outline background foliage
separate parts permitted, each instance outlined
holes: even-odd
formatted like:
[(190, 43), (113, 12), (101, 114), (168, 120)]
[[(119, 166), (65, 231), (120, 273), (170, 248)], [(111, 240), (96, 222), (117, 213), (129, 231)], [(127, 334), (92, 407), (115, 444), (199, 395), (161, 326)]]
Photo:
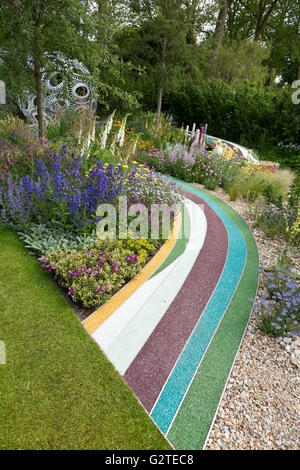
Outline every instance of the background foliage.
[[(201, 0), (72, 0), (6, 1), (0, 0), (0, 11), (2, 19), (0, 61), (0, 78), (6, 81), (9, 107), (16, 111), (16, 94), (25, 89), (37, 90), (39, 86), (38, 69), (53, 69), (53, 56), (59, 52), (69, 59), (76, 58), (83, 61), (93, 75), (99, 104), (97, 113), (102, 117), (115, 109), (120, 113), (134, 112), (138, 109), (172, 115), (176, 125), (208, 124), (209, 133), (255, 148), (264, 159), (278, 160), (285, 165), (297, 168), (299, 164), (300, 122), (300, 106), (292, 103), (293, 83), (300, 78), (300, 52), (299, 33), (300, 4), (294, 0), (215, 0), (208, 2)], [(61, 68), (61, 73), (68, 73)]]

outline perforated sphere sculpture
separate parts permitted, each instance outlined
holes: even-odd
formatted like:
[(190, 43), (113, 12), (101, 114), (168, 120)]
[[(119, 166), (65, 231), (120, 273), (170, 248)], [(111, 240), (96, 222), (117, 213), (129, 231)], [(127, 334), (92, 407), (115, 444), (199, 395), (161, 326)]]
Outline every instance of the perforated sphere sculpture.
[[(58, 110), (67, 108), (77, 110), (89, 106), (95, 113), (97, 105), (97, 101), (94, 95), (94, 90), (92, 78), (87, 68), (80, 62), (76, 60), (69, 60), (64, 62), (67, 64), (67, 77), (64, 79), (59, 71), (54, 71), (49, 74), (45, 72), (42, 73), (42, 80), (46, 91), (43, 98), (44, 119), (47, 122), (54, 118), (55, 114)], [(20, 108), (23, 113), (33, 124), (37, 124), (37, 114), (36, 95), (29, 92), (25, 92), (22, 98), (18, 97), (18, 103)]]

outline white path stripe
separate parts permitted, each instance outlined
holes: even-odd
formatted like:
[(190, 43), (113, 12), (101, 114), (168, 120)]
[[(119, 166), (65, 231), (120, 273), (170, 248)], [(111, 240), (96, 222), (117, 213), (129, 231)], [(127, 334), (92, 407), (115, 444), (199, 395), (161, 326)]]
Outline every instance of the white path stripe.
[(147, 340), (178, 293), (194, 264), (204, 243), (207, 229), (207, 221), (202, 207), (189, 200), (185, 205), (189, 212), (191, 225), (190, 232), (190, 237), (185, 250), (180, 259), (180, 263), (177, 263), (168, 276), (150, 298), (137, 312), (127, 326), (105, 352), (107, 356), (119, 372), (123, 375)]
[[(182, 255), (180, 255), (168, 266), (159, 273), (153, 277), (152, 276), (144, 283), (127, 299), (123, 302), (121, 306), (98, 327), (92, 335), (93, 338), (105, 353), (116, 338), (117, 338), (130, 322), (139, 310), (147, 301), (159, 286), (166, 278), (174, 268)], [(182, 212), (182, 222), (179, 235), (184, 236), (182, 232), (185, 214), (184, 209)], [(190, 201), (186, 199), (184, 200), (185, 204)]]
[(92, 335), (94, 339), (99, 345), (103, 351), (107, 351), (110, 346), (114, 341), (126, 327), (135, 315), (138, 310), (145, 304), (150, 297), (164, 281), (179, 261), (182, 255), (181, 255), (161, 272), (152, 278), (147, 280), (136, 292), (123, 302), (123, 304), (102, 324), (98, 328)]

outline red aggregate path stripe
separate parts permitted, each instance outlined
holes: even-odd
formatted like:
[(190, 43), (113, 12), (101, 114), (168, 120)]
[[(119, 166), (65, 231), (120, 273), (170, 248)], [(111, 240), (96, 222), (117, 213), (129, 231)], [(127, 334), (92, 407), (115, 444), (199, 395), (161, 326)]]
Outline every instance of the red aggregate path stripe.
[(187, 193), (187, 197), (197, 204), (203, 204), (207, 222), (207, 231), (204, 244), (188, 276), (179, 292), (159, 323), (154, 330), (125, 373), (124, 378), (146, 409), (150, 412), (160, 392), (190, 335), (212, 294), (221, 275), (226, 259), (228, 247), (228, 238), (226, 229), (221, 220), (206, 202), (194, 195)]

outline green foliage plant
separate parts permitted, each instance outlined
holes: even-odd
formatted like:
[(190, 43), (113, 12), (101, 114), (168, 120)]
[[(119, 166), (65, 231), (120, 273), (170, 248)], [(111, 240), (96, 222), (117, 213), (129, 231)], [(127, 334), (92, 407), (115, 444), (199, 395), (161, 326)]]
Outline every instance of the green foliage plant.
[(58, 249), (41, 258), (42, 267), (54, 274), (60, 286), (65, 289), (74, 302), (86, 307), (98, 307), (102, 305), (108, 300), (127, 282), (140, 272), (150, 256), (154, 254), (157, 248), (157, 244), (145, 239), (125, 240), (98, 240), (88, 249), (73, 251), (66, 251)]

